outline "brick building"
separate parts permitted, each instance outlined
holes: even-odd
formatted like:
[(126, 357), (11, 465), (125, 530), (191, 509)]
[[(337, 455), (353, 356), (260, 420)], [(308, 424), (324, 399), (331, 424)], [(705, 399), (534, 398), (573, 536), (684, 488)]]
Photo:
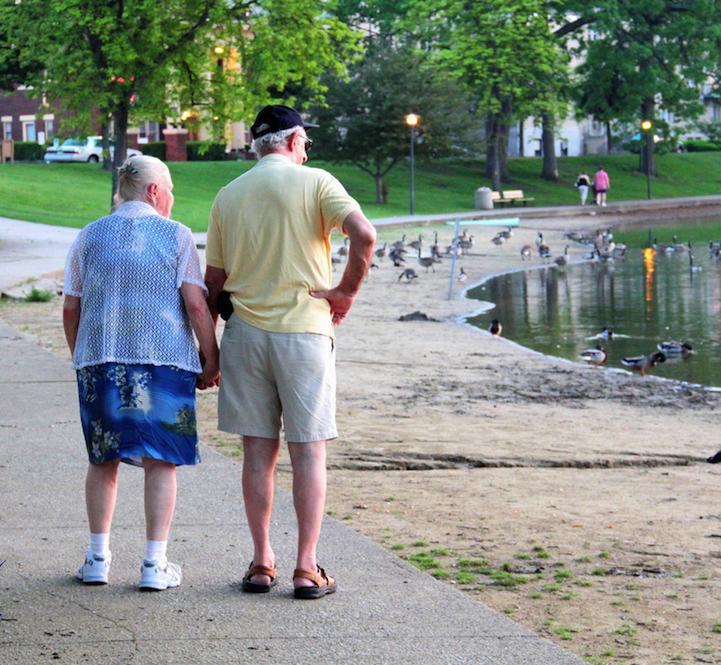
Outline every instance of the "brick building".
[(43, 143), (51, 142), (54, 135), (58, 132), (61, 116), (47, 108), (46, 100), (27, 97), (25, 86), (18, 86), (12, 94), (0, 96), (0, 138)]

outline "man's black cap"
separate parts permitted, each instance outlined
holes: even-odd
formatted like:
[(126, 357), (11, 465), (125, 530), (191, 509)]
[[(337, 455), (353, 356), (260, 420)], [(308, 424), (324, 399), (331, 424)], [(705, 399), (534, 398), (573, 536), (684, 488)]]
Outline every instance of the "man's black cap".
[(259, 138), (267, 134), (277, 132), (299, 126), (306, 128), (317, 128), (318, 125), (310, 123), (304, 122), (300, 115), (292, 108), (282, 105), (270, 105), (263, 108), (260, 112), (251, 128), (251, 132), (254, 139)]

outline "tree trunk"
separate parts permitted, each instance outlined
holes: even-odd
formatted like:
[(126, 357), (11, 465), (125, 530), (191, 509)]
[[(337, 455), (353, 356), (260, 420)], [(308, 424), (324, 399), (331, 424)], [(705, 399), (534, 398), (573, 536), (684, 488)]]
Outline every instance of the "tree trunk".
[(524, 158), (525, 154), (524, 129), (524, 123), (525, 119), (523, 118), (519, 120), (519, 131), (518, 129), (519, 136), (519, 156)]
[(502, 108), (497, 129), (498, 135), (498, 151), (500, 178), (503, 183), (510, 183), (510, 178), (508, 160), (508, 149), (510, 128), (512, 117), (512, 96), (506, 96), (502, 102)]
[[(655, 126), (652, 126), (649, 130), (642, 132), (642, 148), (639, 161), (639, 169), (641, 173), (657, 176), (656, 161), (654, 151), (654, 144)], [(641, 117), (642, 121), (648, 120), (654, 123), (655, 101), (653, 97), (648, 97), (643, 100), (641, 110)]]
[(109, 127), (107, 121), (101, 126), (102, 148), (102, 153), (103, 157), (102, 161), (103, 165), (103, 170), (107, 171), (111, 171), (112, 166), (110, 156), (109, 131)]
[(607, 154), (612, 154), (613, 140), (610, 121), (606, 121), (606, 125), (607, 147)]
[(378, 204), (385, 204), (386, 202), (384, 195), (383, 176), (377, 174), (373, 177), (375, 177), (375, 194), (376, 192), (375, 203)]
[(112, 181), (112, 189), (111, 210), (114, 203), (114, 198), (118, 188), (118, 169), (125, 162), (127, 150), (127, 135), (129, 108), (129, 104), (125, 100), (116, 106), (113, 114), (114, 128), (114, 151)]
[(554, 118), (552, 114), (545, 112), (542, 116), (542, 153), (543, 157), (542, 178), (554, 182), (559, 182), (559, 179), (555, 149), (555, 135)]

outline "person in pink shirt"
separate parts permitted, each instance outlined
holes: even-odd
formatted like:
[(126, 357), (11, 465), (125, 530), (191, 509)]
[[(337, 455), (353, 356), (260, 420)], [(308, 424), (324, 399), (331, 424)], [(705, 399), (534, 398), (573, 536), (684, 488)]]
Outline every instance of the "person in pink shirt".
[(610, 190), (610, 180), (608, 175), (601, 166), (594, 177), (594, 183), (596, 191), (596, 201), (597, 205), (606, 206), (606, 193), (609, 188)]

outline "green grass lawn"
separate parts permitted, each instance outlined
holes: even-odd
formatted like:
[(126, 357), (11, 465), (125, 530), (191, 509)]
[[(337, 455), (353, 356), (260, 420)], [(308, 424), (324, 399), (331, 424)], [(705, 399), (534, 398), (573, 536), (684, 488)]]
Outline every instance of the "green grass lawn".
[[(0, 216), (49, 224), (80, 227), (109, 212), (111, 176), (93, 164), (8, 164), (0, 166)], [(561, 183), (551, 183), (540, 179), (541, 158), (517, 158), (510, 161), (511, 182), (505, 189), (522, 189), (525, 195), (534, 197), (536, 206), (576, 205), (580, 202), (573, 183), (582, 168), (592, 175), (602, 164), (612, 178), (608, 201), (646, 199), (646, 177), (638, 172), (638, 158), (635, 154), (568, 158), (558, 158)], [(491, 184), (483, 175), (483, 163), (466, 160), (440, 160), (435, 162), (417, 164), (415, 210), (419, 214), (459, 212), (473, 210), (475, 189)], [(172, 217), (198, 231), (206, 230), (209, 210), (215, 195), (220, 188), (252, 167), (253, 162), (188, 162), (168, 164), (175, 184), (175, 205)], [(653, 179), (653, 197), (660, 198), (721, 194), (721, 152), (670, 154), (658, 158), (659, 177)], [(332, 172), (358, 201), (370, 218), (404, 215), (409, 213), (409, 171), (407, 163), (398, 164), (386, 177), (389, 201), (387, 205), (374, 205), (375, 183), (371, 177), (355, 167), (334, 165), (311, 160), (308, 165), (325, 168)]]

